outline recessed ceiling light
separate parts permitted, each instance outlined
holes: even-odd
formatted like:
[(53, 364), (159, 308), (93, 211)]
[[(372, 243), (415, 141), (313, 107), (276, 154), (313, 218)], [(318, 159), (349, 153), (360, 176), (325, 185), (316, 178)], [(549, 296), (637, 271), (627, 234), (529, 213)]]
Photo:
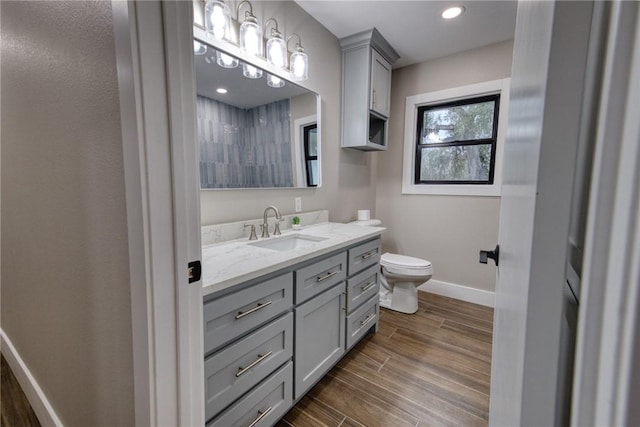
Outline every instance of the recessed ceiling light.
[(441, 16), (445, 19), (452, 19), (459, 16), (460, 15), (465, 11), (465, 8), (461, 6), (457, 6), (446, 9), (442, 12)]
[(216, 91), (217, 93), (222, 94), (226, 94), (228, 92), (227, 89), (223, 88), (217, 88)]

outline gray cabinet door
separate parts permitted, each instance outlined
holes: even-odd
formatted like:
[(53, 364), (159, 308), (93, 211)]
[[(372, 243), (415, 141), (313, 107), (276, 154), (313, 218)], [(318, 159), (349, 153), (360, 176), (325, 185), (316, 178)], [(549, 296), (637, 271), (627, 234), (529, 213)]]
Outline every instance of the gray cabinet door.
[(378, 294), (379, 290), (379, 278), (380, 266), (376, 263), (360, 273), (347, 280), (347, 295), (346, 310), (348, 314), (350, 313), (372, 297)]
[(295, 321), (294, 400), (302, 395), (322, 377), (343, 355), (345, 351), (345, 329), (344, 300), (345, 284), (341, 283), (330, 290), (316, 297), (295, 309)]
[(271, 319), (290, 309), (293, 303), (293, 273), (287, 273), (259, 283), (243, 290), (206, 302), (203, 309), (204, 327), (204, 352), (207, 354)]
[(375, 264), (379, 263), (381, 255), (380, 240), (379, 238), (348, 249), (348, 275), (351, 276), (360, 271)]
[(292, 404), (293, 374), (293, 363), (289, 362), (254, 389), (248, 393), (208, 424), (207, 427), (224, 427), (269, 426), (273, 425), (288, 411)]
[(371, 86), (370, 109), (380, 114), (385, 117), (389, 117), (390, 98), (391, 72), (391, 66), (376, 50), (372, 49), (371, 62)]
[(293, 351), (293, 312), (284, 316), (248, 335), (206, 359), (204, 363), (205, 377), (205, 412), (207, 419), (214, 416), (277, 369), (291, 358)]
[(299, 269), (295, 273), (295, 303), (299, 304), (320, 293), (325, 291), (346, 278), (347, 266), (347, 256), (345, 252), (341, 253), (321, 260), (315, 263)]
[(379, 318), (379, 302), (377, 294), (347, 317), (346, 348), (349, 349), (355, 345), (371, 328), (375, 326)]

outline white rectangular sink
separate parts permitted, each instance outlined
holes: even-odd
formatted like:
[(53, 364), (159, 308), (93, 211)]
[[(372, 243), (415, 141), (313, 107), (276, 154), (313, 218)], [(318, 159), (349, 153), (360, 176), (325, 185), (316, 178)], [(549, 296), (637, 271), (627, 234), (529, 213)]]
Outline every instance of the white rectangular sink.
[(300, 234), (290, 234), (288, 235), (251, 243), (249, 245), (275, 250), (280, 251), (294, 250), (308, 246), (327, 239), (326, 237), (322, 237)]

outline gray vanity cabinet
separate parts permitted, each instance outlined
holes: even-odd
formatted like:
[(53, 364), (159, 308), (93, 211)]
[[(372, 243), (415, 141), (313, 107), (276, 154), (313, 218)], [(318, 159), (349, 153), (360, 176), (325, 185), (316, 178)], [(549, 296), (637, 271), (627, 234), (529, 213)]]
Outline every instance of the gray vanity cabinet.
[(299, 398), (312, 386), (341, 358), (345, 351), (345, 330), (344, 301), (345, 283), (341, 282), (330, 290), (297, 307), (295, 313), (294, 399)]
[(375, 28), (344, 38), (340, 40), (343, 53), (342, 84), (342, 147), (367, 151), (376, 150), (387, 150), (388, 122), (390, 107), (391, 70), (392, 64), (400, 57), (377, 30)]
[(204, 339), (205, 411), (207, 426), (267, 426), (275, 424), (286, 412), (344, 356), (345, 352), (376, 326), (379, 315), (378, 292), (380, 248), (380, 237), (369, 240), (271, 273), (265, 278), (238, 285), (237, 289), (206, 296), (203, 301)]

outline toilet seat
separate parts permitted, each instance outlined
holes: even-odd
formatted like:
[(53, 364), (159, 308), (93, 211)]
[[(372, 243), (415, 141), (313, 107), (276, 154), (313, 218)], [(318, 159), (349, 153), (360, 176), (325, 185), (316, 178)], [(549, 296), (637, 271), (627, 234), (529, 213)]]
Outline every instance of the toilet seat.
[(380, 263), (385, 270), (392, 274), (411, 276), (427, 276), (432, 274), (432, 267), (431, 262), (422, 259), (396, 254), (386, 253), (381, 256)]

